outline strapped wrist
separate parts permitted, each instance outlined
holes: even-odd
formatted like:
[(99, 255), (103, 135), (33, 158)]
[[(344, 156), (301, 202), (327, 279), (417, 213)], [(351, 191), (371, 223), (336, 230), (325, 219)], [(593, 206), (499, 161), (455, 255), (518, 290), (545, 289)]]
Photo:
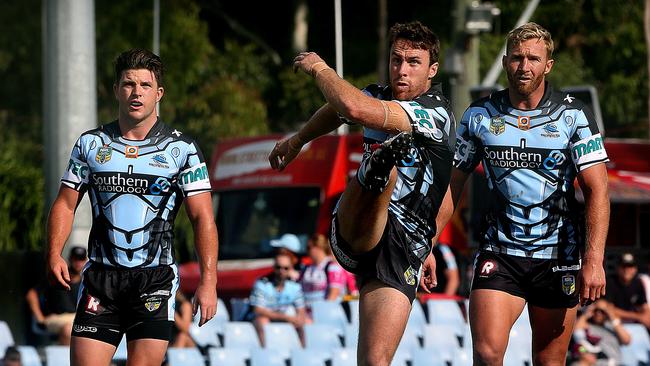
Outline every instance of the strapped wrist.
[(331, 69), (324, 61), (320, 61), (311, 65), (311, 73), (312, 77), (316, 78), (318, 75), (318, 73), (322, 71), (327, 69)]

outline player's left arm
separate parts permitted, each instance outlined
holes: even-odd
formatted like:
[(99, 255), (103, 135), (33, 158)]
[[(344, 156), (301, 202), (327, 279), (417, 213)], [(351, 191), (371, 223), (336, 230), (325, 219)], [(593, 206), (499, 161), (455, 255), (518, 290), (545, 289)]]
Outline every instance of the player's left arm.
[(303, 52), (294, 59), (294, 70), (300, 69), (315, 79), (317, 85), (328, 102), (335, 110), (349, 120), (357, 122), (366, 127), (391, 133), (395, 133), (412, 130), (410, 119), (406, 113), (397, 102), (380, 100), (367, 95), (344, 79), (340, 78), (334, 70), (325, 63), (319, 55), (313, 52)]
[(585, 204), (586, 240), (584, 253), (582, 261), (580, 301), (584, 304), (587, 300), (594, 301), (605, 294), (605, 272), (603, 266), (605, 244), (608, 231), (610, 208), (607, 186), (607, 173), (605, 165), (601, 163), (592, 166), (580, 172), (577, 177), (584, 196)]
[(217, 307), (217, 271), (218, 249), (217, 229), (213, 215), (213, 210), (210, 192), (204, 192), (187, 197), (185, 200), (187, 214), (193, 226), (195, 246), (198, 254), (201, 276), (193, 301), (193, 314), (196, 314), (200, 307), (201, 318), (199, 323), (199, 327), (216, 315)]

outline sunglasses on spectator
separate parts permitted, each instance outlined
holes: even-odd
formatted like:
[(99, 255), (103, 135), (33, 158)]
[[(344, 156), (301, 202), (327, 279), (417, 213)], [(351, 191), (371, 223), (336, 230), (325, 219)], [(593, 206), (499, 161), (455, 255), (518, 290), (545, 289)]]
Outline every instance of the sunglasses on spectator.
[(288, 266), (284, 266), (274, 265), (274, 269), (289, 270), (292, 268)]

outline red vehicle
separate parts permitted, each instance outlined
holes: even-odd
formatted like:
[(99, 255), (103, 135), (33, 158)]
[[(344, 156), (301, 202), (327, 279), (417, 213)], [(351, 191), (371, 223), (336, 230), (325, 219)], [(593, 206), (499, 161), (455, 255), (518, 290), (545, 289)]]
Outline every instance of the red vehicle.
[[(327, 233), (331, 218), (331, 213), (349, 178), (357, 169), (361, 160), (362, 140), (360, 134), (323, 136), (305, 145), (299, 156), (282, 172), (271, 170), (267, 156), (276, 142), (284, 136), (278, 134), (257, 137), (232, 139), (224, 141), (218, 145), (212, 157), (209, 169), (214, 195), (216, 217), (219, 234), (219, 298), (247, 297), (256, 278), (270, 272), (273, 252), (269, 242), (288, 232), (299, 236), (304, 251), (308, 237), (315, 232)], [(199, 278), (199, 269), (196, 263), (181, 265), (181, 290), (190, 292), (195, 289)]]
[[(271, 272), (272, 248), (268, 242), (286, 233), (296, 234), (301, 240), (304, 249), (308, 236), (315, 232), (326, 233), (330, 224), (331, 213), (348, 180), (353, 178), (361, 159), (362, 139), (359, 134), (323, 136), (306, 145), (298, 157), (282, 172), (271, 170), (267, 157), (276, 142), (284, 136), (278, 135), (231, 139), (219, 143), (212, 157), (209, 169), (213, 190), (220, 245), (219, 254), (219, 298), (248, 297), (256, 278)], [(608, 243), (608, 253), (614, 254), (618, 249), (633, 250), (650, 254), (650, 226), (644, 223), (650, 222), (650, 143), (646, 141), (607, 139), (605, 143), (611, 161), (608, 165), (610, 194), (612, 213)], [(482, 219), (486, 196), (484, 178), (479, 170), (465, 189), (465, 196), (451, 221), (445, 228), (440, 239), (467, 256), (477, 247), (479, 223)], [(180, 266), (182, 290), (189, 293), (194, 291), (198, 283), (199, 271), (197, 263), (188, 263)], [(582, 195), (576, 183), (578, 199)]]

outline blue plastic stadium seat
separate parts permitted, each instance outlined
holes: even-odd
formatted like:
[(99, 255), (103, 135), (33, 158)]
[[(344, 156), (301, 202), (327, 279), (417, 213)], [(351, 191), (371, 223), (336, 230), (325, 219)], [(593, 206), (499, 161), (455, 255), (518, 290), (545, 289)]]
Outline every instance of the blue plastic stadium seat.
[(167, 351), (167, 361), (168, 366), (191, 366), (204, 365), (205, 363), (204, 359), (198, 348), (180, 348), (170, 347)]
[(15, 344), (13, 336), (11, 331), (8, 325), (5, 321), (0, 321), (0, 358), (4, 357), (4, 354), (7, 347)]
[(622, 363), (626, 366), (637, 366), (639, 363), (644, 364), (650, 363), (650, 337), (646, 329), (642, 324), (634, 323), (624, 323), (623, 326), (631, 336), (631, 340), (630, 344), (621, 346), (621, 353), (623, 357)]
[(342, 347), (341, 341), (337, 333), (337, 328), (328, 324), (307, 324), (305, 327), (305, 338), (306, 348), (315, 349), (325, 349), (329, 350)]
[(331, 353), (329, 350), (319, 349), (295, 349), (291, 351), (290, 363), (292, 366), (296, 365), (305, 366), (325, 366), (327, 360), (331, 358)]
[(114, 355), (113, 356), (113, 360), (120, 361), (126, 360), (128, 352), (127, 345), (126, 337), (127, 336), (123, 335)]
[(18, 346), (17, 348), (20, 353), (22, 366), (43, 366), (39, 355), (35, 347), (29, 346)]
[(338, 330), (338, 334), (343, 335), (348, 324), (347, 317), (340, 303), (335, 301), (327, 301), (323, 300), (312, 303), (311, 307), (312, 309), (312, 317), (315, 324), (329, 324), (335, 326)]
[(70, 350), (68, 346), (51, 345), (45, 347), (46, 366), (70, 366)]
[(210, 348), (208, 352), (209, 360), (209, 364), (212, 366), (246, 366), (246, 360), (250, 358), (250, 350), (245, 348)]
[(252, 323), (248, 322), (228, 322), (224, 324), (224, 347), (229, 348), (243, 348), (247, 349), (260, 348), (260, 342), (256, 331)]
[(251, 361), (250, 366), (287, 366), (285, 361), (289, 358), (283, 354), (280, 350), (272, 349), (268, 349), (259, 348), (251, 350)]
[(265, 346), (263, 347), (266, 349), (276, 350), (281, 353), (284, 358), (288, 359), (292, 350), (302, 348), (298, 334), (293, 325), (289, 323), (270, 323), (264, 325)]
[(412, 351), (412, 359), (411, 366), (447, 366), (448, 361), (450, 363), (454, 360), (449, 360), (442, 357), (440, 355), (436, 349), (421, 348), (416, 350)]
[(349, 348), (341, 348), (332, 352), (332, 366), (357, 366), (356, 347), (355, 349)]

